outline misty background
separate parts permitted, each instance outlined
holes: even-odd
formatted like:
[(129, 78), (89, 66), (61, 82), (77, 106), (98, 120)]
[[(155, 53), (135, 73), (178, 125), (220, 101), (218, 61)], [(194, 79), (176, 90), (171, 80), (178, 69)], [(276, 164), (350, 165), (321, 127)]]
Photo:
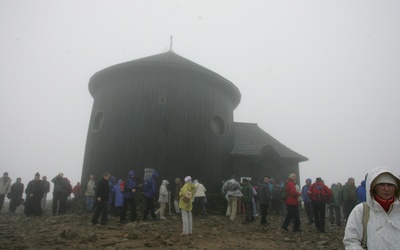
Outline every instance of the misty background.
[(172, 48), (176, 53), (213, 71), (229, 80), (238, 87), (242, 95), (241, 103), (234, 112), (234, 121), (255, 123), (286, 146), (307, 157), (309, 161), (300, 163), (300, 186), (308, 178), (321, 177), (329, 187), (334, 182), (346, 183), (348, 177), (354, 177), (358, 186), (368, 169), (382, 165), (391, 167), (400, 175), (400, 28), (400, 1), (356, 1), (348, 0), (326, 1), (169, 1), (52, 1), (48, 0), (28, 1), (5, 0), (0, 2), (0, 115), (0, 174), (7, 171), (13, 182), (20, 176), (24, 184), (33, 179), (36, 172), (47, 176), (49, 181), (61, 171), (74, 185), (80, 181), (87, 133), (93, 100), (88, 90), (89, 79), (96, 72), (112, 65), (165, 52), (170, 48), (170, 35), (174, 36)]

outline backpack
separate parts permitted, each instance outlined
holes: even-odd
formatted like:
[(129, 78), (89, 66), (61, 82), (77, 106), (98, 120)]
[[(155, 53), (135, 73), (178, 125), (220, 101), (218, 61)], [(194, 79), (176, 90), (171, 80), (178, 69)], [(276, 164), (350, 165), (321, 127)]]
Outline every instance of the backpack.
[(280, 198), (285, 201), (288, 197), (289, 196), (287, 190), (287, 183), (285, 183), (280, 192)]
[(327, 201), (327, 194), (326, 194), (324, 186), (315, 185), (317, 186), (315, 186), (316, 194), (316, 201), (320, 201), (325, 202)]

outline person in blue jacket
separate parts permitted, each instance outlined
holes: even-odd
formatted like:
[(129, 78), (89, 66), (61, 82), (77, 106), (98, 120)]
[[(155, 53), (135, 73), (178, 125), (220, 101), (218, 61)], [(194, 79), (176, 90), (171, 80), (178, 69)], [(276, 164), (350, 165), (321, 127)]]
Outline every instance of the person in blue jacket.
[(145, 180), (143, 188), (144, 190), (144, 194), (146, 202), (146, 207), (144, 211), (143, 218), (143, 220), (147, 220), (148, 214), (150, 210), (151, 217), (152, 217), (154, 221), (157, 217), (155, 213), (154, 202), (156, 195), (156, 180), (158, 177), (158, 172), (154, 171), (151, 177), (146, 180)]
[(115, 186), (114, 185), (113, 192), (115, 196), (115, 202), (114, 204), (115, 208), (114, 215), (117, 216), (121, 216), (124, 202), (124, 180), (123, 182), (120, 178)]
[(365, 184), (366, 186), (366, 182), (364, 179), (359, 186), (358, 186), (356, 190), (357, 194), (358, 203), (366, 202), (366, 189)]
[(123, 190), (124, 194), (124, 199), (122, 213), (120, 213), (120, 223), (122, 223), (126, 222), (126, 214), (128, 207), (129, 205), (130, 207), (130, 218), (131, 222), (135, 221), (137, 217), (137, 212), (136, 207), (135, 196), (136, 192), (139, 187), (136, 183), (134, 179), (135, 178), (135, 174), (133, 170), (132, 170), (128, 173), (128, 177), (124, 184)]
[(312, 183), (312, 180), (309, 178), (305, 180), (306, 184), (306, 185), (303, 186), (301, 192), (305, 210), (308, 218), (309, 224), (310, 225), (312, 225), (314, 222), (313, 215), (313, 211), (312, 204), (311, 200), (308, 195), (308, 191)]

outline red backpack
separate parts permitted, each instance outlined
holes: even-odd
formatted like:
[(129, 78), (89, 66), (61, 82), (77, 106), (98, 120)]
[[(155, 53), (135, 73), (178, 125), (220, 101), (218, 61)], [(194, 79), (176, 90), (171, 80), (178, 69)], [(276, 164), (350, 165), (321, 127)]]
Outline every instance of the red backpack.
[(319, 186), (321, 185), (316, 184), (314, 189), (315, 191), (315, 200), (317, 201), (324, 202), (328, 201), (328, 195), (325, 190), (325, 187), (323, 186)]

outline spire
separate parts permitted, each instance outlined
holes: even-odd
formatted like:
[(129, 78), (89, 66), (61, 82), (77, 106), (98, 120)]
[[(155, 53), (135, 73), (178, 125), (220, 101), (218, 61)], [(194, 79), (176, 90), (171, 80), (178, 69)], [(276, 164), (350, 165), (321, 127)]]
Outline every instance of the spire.
[(170, 39), (170, 50), (172, 51), (173, 40), (173, 36), (171, 34)]

